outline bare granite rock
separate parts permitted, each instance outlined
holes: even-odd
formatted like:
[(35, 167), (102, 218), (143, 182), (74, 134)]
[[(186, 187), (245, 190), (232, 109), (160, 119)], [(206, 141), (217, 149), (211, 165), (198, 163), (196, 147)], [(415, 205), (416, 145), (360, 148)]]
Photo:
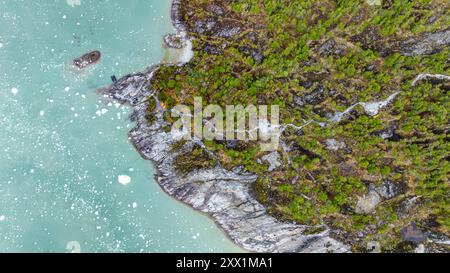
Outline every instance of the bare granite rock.
[(269, 163), (269, 166), (268, 171), (270, 172), (282, 166), (281, 157), (278, 152), (274, 151), (262, 157), (262, 160), (265, 162)]
[(376, 191), (372, 190), (370, 190), (367, 194), (362, 197), (359, 198), (357, 203), (356, 206), (355, 212), (359, 214), (369, 214), (373, 212), (381, 201), (381, 197), (380, 196)]
[(336, 140), (337, 139), (328, 139), (325, 141), (326, 147), (324, 147), (328, 150), (334, 151), (338, 151), (338, 150), (346, 148), (346, 144), (344, 142)]
[(427, 33), (421, 36), (416, 38), (412, 38), (406, 41), (402, 42), (401, 47), (401, 51), (403, 55), (407, 56), (411, 56), (426, 55), (435, 53), (440, 51), (444, 47), (450, 45), (450, 29), (434, 33)]

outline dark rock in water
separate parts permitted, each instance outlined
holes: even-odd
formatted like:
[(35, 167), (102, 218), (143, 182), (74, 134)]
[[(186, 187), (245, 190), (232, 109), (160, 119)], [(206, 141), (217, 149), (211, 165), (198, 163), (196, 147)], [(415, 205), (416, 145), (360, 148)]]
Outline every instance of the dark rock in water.
[(93, 51), (91, 52), (86, 54), (78, 58), (73, 60), (73, 64), (79, 68), (81, 69), (96, 63), (100, 60), (101, 56), (101, 52), (99, 51)]
[(412, 38), (401, 43), (400, 47), (401, 49), (401, 53), (406, 56), (416, 56), (433, 54), (438, 52), (450, 44), (450, 29), (448, 29), (443, 31), (434, 33), (427, 33), (416, 38)]
[(418, 243), (425, 240), (426, 238), (424, 234), (418, 229), (415, 222), (411, 222), (409, 225), (401, 229), (401, 236), (404, 241), (412, 242), (414, 243)]

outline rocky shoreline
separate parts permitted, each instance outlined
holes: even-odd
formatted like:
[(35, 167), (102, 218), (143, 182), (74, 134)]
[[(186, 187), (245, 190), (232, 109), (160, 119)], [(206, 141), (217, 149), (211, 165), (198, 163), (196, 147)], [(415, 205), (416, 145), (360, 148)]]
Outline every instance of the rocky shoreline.
[[(136, 123), (135, 128), (128, 134), (132, 143), (144, 159), (151, 160), (154, 164), (157, 171), (157, 181), (164, 191), (176, 199), (211, 217), (226, 234), (238, 245), (249, 251), (258, 252), (349, 252), (350, 248), (330, 237), (330, 230), (324, 226), (320, 226), (321, 232), (317, 234), (305, 234), (311, 227), (280, 221), (269, 215), (264, 207), (251, 195), (251, 185), (258, 177), (239, 168), (228, 171), (219, 166), (209, 169), (198, 169), (187, 174), (181, 173), (176, 169), (174, 163), (177, 157), (192, 150), (199, 143), (193, 142), (188, 142), (174, 150), (175, 138), (171, 133), (164, 130), (165, 122), (163, 118), (164, 109), (158, 104), (153, 123), (149, 123), (147, 116), (149, 103), (148, 99), (153, 93), (149, 84), (153, 74), (159, 67), (155, 65), (144, 72), (125, 76), (116, 83), (98, 92), (120, 102), (133, 106), (133, 112), (130, 118)], [(172, 6), (172, 21), (179, 33), (179, 37), (186, 39), (185, 30), (179, 11), (181, 0), (174, 0)]]

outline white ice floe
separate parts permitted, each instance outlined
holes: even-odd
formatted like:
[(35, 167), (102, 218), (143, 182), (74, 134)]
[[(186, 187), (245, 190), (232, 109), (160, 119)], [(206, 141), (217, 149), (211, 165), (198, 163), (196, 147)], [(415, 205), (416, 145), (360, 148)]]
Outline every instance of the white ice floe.
[(108, 109), (104, 108), (100, 110), (98, 110), (96, 111), (96, 115), (99, 116), (101, 116), (107, 113), (108, 111)]
[(81, 0), (67, 0), (67, 4), (72, 7), (79, 6), (81, 5)]
[(70, 89), (70, 87), (66, 86), (68, 87), (65, 87), (64, 91), (68, 92)]
[(41, 110), (39, 113), (40, 116), (44, 116), (45, 112), (44, 110)]
[(3, 43), (0, 42), (0, 48), (4, 47), (3, 46)]
[(137, 208), (138, 204), (137, 206), (137, 202), (133, 202), (132, 206), (133, 208)]
[(0, 221), (4, 221), (6, 217), (4, 215), (0, 215)]
[(14, 87), (12, 89), (11, 87), (11, 92), (14, 96), (15, 95), (19, 92), (18, 88)]
[(130, 177), (126, 175), (119, 175), (118, 178), (118, 182), (123, 185), (126, 185), (130, 183), (131, 181), (131, 177)]

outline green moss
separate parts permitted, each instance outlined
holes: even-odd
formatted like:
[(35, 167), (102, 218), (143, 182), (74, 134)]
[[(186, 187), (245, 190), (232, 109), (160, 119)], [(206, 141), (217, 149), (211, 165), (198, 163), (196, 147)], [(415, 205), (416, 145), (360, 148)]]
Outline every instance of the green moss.
[(183, 173), (187, 174), (195, 170), (214, 167), (216, 163), (215, 159), (210, 156), (205, 150), (199, 147), (196, 147), (190, 152), (182, 154), (176, 157), (175, 162), (175, 167)]

